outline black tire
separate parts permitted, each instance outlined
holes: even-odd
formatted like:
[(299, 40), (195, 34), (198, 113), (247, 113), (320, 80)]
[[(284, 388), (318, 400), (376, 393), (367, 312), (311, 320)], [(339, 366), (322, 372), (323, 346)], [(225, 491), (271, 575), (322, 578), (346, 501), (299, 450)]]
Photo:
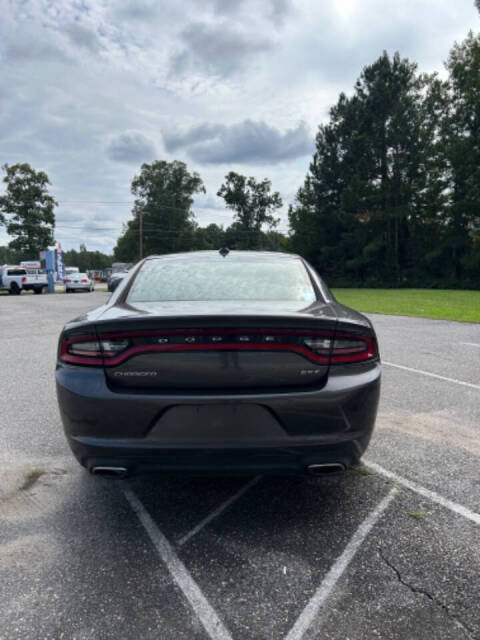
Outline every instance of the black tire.
[(12, 282), (10, 286), (10, 288), (9, 293), (12, 295), (20, 295), (21, 293), (21, 289), (16, 282)]
[(39, 295), (43, 293), (43, 287), (36, 287), (33, 289), (34, 293), (34, 294)]

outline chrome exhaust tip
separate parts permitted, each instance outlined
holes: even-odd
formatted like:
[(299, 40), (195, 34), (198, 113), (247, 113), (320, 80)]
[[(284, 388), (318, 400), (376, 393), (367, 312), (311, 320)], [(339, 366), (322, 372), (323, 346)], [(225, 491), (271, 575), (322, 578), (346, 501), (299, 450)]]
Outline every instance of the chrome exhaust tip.
[(91, 475), (96, 475), (108, 478), (115, 478), (124, 477), (128, 474), (128, 470), (124, 467), (110, 466), (95, 466), (90, 469)]
[(337, 474), (345, 471), (346, 467), (343, 463), (339, 463), (330, 463), (312, 464), (307, 467), (308, 472), (313, 475), (317, 476), (321, 476)]

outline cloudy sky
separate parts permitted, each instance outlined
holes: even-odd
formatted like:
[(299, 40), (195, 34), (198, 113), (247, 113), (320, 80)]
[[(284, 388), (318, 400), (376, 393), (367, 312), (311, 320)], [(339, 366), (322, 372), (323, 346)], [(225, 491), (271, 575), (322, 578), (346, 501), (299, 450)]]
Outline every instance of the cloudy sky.
[[(342, 90), (349, 92), (362, 67), (374, 61), (386, 49), (418, 61), (421, 71), (440, 71), (453, 42), (480, 28), (480, 15), (470, 0), (158, 0), (3, 0), (0, 27), (0, 163), (29, 162), (34, 168), (46, 170), (52, 182), (51, 191), (58, 201), (56, 238), (67, 248), (77, 248), (82, 241), (90, 248), (110, 251), (131, 209), (130, 181), (144, 161), (181, 159), (202, 176), (208, 192), (195, 200), (195, 212), (198, 223), (230, 224), (232, 217), (215, 195), (224, 175), (231, 169), (250, 175), (269, 178), (288, 204), (302, 182), (312, 153), (315, 131)], [(0, 245), (9, 238), (0, 230)], [(280, 228), (287, 229), (285, 211)]]

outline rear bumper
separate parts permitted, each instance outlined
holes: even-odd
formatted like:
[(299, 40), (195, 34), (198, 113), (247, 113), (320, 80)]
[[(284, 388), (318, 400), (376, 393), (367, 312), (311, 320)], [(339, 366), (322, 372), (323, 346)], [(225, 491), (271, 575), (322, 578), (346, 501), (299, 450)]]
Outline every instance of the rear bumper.
[(358, 461), (368, 445), (374, 425), (379, 400), (381, 368), (379, 363), (370, 363), (350, 367), (337, 367), (329, 376), (327, 383), (322, 389), (273, 394), (185, 395), (171, 394), (167, 395), (120, 393), (112, 391), (107, 385), (103, 371), (71, 366), (59, 366), (56, 372), (59, 407), (66, 435), (72, 451), (79, 462), (88, 468), (95, 466), (122, 466), (134, 472), (147, 471), (218, 473), (303, 473), (310, 464), (338, 462), (348, 466)]
[(358, 461), (359, 455), (355, 443), (351, 442), (335, 445), (292, 447), (285, 448), (270, 446), (264, 448), (222, 449), (214, 450), (206, 448), (184, 449), (169, 449), (154, 447), (146, 449), (132, 448), (129, 444), (125, 450), (117, 444), (102, 446), (97, 442), (84, 444), (75, 440), (70, 443), (77, 459), (90, 470), (96, 467), (118, 467), (127, 469), (129, 473), (161, 472), (167, 473), (228, 475), (239, 475), (276, 474), (295, 475), (307, 473), (310, 465), (338, 463), (347, 468)]

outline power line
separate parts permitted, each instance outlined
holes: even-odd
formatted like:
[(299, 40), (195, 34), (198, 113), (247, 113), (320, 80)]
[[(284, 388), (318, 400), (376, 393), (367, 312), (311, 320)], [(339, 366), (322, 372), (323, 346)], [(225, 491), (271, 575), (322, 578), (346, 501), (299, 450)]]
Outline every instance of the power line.
[[(72, 226), (58, 226), (54, 229), (67, 230), (80, 230), (86, 233), (107, 232), (118, 233), (118, 230), (111, 228), (105, 228), (97, 227), (89, 229), (82, 226), (78, 227)], [(157, 229), (148, 229), (144, 229), (144, 236), (178, 235), (180, 230), (166, 229), (159, 228)], [(236, 235), (257, 235), (260, 233), (267, 233), (270, 231), (240, 230), (235, 230), (231, 231), (227, 229), (220, 229), (221, 232)], [(271, 231), (284, 235), (287, 231), (275, 230)], [(197, 230), (191, 230), (193, 234)], [(205, 229), (205, 227), (201, 227), (201, 229)]]
[[(59, 207), (67, 204), (88, 204), (106, 206), (111, 206), (126, 205), (131, 206), (135, 204), (135, 200), (125, 201), (106, 201), (84, 200), (58, 200), (56, 202)], [(190, 207), (179, 207), (171, 205), (163, 204), (156, 205), (151, 203), (147, 203), (142, 205), (144, 208), (155, 207), (155, 209), (167, 209), (180, 211), (186, 213), (191, 212)], [(202, 207), (196, 207), (202, 209), (209, 209), (209, 210), (219, 214), (228, 213), (227, 209), (221, 211), (214, 208)], [(23, 202), (37, 202), (37, 199), (24, 199)]]

